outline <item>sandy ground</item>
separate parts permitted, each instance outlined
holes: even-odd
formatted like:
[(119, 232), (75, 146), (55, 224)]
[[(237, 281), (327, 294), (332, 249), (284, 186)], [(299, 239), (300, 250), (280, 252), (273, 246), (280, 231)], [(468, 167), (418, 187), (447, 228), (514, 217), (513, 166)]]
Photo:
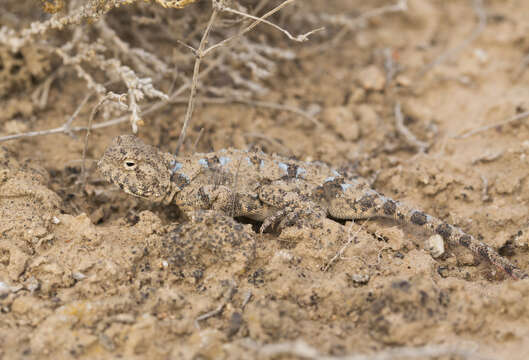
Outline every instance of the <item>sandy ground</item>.
[[(299, 238), (291, 234), (258, 234), (252, 225), (209, 212), (198, 212), (190, 219), (181, 218), (176, 208), (155, 206), (130, 197), (102, 180), (91, 160), (86, 188), (79, 188), (83, 136), (54, 135), (6, 142), (0, 150), (0, 359), (142, 359), (277, 358), (279, 350), (271, 345), (299, 341), (325, 355), (372, 354), (403, 347), (414, 347), (416, 352), (442, 348), (440, 359), (528, 359), (529, 355), (529, 281), (513, 281), (461, 248), (448, 248), (442, 257), (434, 259), (424, 247), (428, 236), (387, 221), (371, 220), (367, 222), (338, 224), (336, 234)], [(294, 113), (233, 104), (198, 105), (184, 150), (190, 152), (201, 128), (205, 128), (196, 151), (258, 146), (267, 152), (350, 167), (383, 194), (414, 205), (473, 234), (525, 269), (529, 271), (529, 127), (524, 120), (462, 136), (483, 126), (495, 124), (529, 110), (529, 71), (525, 60), (529, 47), (529, 3), (521, 0), (486, 0), (487, 25), (469, 45), (463, 46), (480, 27), (472, 1), (409, 1), (408, 12), (376, 18), (332, 47), (324, 32), (305, 45), (293, 45), (277, 35), (278, 44), (292, 47), (300, 58), (279, 64), (279, 74), (266, 84), (272, 89), (262, 100), (313, 110), (320, 126)], [(84, 84), (71, 74), (50, 88), (48, 107), (40, 109), (23, 91), (54, 65), (30, 49), (15, 58), (3, 49), (0, 91), (1, 135), (60, 126), (82, 100)], [(147, 117), (139, 135), (147, 142), (170, 152), (175, 147), (185, 108), (179, 104)], [(357, 6), (348, 1), (322, 2), (306, 2), (316, 11), (355, 14), (392, 2), (379, 1)], [(92, 133), (87, 158), (97, 160), (114, 135), (131, 132), (128, 124)], [(423, 152), (395, 126), (395, 103), (401, 102), (405, 127), (428, 147)], [(297, 358), (295, 348), (287, 346), (283, 358)], [(388, 77), (388, 69), (397, 70), (396, 76)], [(8, 71), (17, 66), (22, 69), (19, 74)], [(87, 113), (78, 122), (86, 123)]]

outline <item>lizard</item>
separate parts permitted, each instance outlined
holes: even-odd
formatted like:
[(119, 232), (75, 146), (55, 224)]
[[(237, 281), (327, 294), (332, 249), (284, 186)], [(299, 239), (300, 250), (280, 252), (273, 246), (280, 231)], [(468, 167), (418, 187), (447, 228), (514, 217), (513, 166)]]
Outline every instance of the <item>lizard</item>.
[(311, 221), (326, 218), (338, 220), (352, 220), (376, 218), (389, 218), (404, 226), (409, 224), (440, 236), (451, 245), (460, 245), (468, 249), (474, 254), (485, 259), (514, 279), (528, 278), (527, 273), (496, 252), (493, 248), (455, 226), (403, 203), (392, 199), (372, 189), (368, 185), (333, 168), (322, 162), (305, 162), (257, 151), (226, 149), (209, 153), (198, 153), (188, 156), (176, 156), (146, 144), (134, 135), (122, 135), (115, 138), (105, 151), (98, 164), (99, 170), (106, 180), (117, 185), (128, 194), (162, 204), (176, 204), (182, 212), (187, 213), (197, 210), (216, 210), (233, 217), (245, 217), (262, 223), (260, 233), (270, 228), (279, 230), (310, 216)]

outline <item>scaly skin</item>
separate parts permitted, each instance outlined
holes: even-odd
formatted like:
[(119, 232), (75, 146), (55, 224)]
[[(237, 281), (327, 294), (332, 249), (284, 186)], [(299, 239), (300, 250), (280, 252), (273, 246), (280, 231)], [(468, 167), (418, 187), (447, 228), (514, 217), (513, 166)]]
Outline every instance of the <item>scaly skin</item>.
[(441, 236), (449, 244), (466, 246), (472, 253), (484, 258), (515, 279), (528, 278), (527, 274), (499, 254), (491, 247), (479, 241), (462, 230), (443, 221), (378, 193), (357, 180), (351, 179), (322, 163), (307, 163), (262, 153), (230, 149), (204, 154), (196, 154), (186, 157), (176, 157), (145, 144), (133, 135), (118, 136), (107, 149), (98, 164), (103, 176), (129, 194), (165, 204), (173, 203), (186, 213), (199, 209), (220, 211), (232, 217), (246, 217), (262, 222), (261, 231), (271, 227), (280, 229), (308, 216), (314, 221), (328, 217), (336, 219), (353, 220), (379, 217), (390, 218), (401, 224), (410, 224)]

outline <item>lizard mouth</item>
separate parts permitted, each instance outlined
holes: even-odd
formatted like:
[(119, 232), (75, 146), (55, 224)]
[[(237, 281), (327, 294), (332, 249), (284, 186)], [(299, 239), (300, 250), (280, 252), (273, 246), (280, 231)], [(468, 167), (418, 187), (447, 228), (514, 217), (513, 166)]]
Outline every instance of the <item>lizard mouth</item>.
[(142, 198), (144, 199), (155, 200), (157, 199), (162, 200), (163, 196), (161, 194), (153, 192), (148, 190), (140, 189), (134, 186), (130, 186), (127, 188), (122, 189), (127, 193), (136, 197)]
[(171, 200), (170, 192), (168, 191), (156, 191), (139, 188), (135, 186), (130, 186), (122, 188), (127, 194), (153, 202), (158, 203), (164, 203)]
[(149, 199), (149, 194), (140, 194), (127, 189), (123, 189), (125, 193), (136, 197), (145, 199)]

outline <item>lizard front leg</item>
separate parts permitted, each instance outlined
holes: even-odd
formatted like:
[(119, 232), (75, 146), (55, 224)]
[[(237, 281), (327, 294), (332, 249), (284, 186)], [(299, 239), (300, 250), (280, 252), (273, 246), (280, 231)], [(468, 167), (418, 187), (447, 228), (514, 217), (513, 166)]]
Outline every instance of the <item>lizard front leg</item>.
[(226, 215), (233, 217), (247, 217), (256, 220), (261, 221), (269, 215), (263, 207), (259, 197), (255, 194), (244, 193), (233, 191), (230, 187), (223, 185), (205, 185), (199, 187), (186, 189), (177, 195), (175, 201), (181, 210), (188, 213), (198, 209), (219, 211)]

